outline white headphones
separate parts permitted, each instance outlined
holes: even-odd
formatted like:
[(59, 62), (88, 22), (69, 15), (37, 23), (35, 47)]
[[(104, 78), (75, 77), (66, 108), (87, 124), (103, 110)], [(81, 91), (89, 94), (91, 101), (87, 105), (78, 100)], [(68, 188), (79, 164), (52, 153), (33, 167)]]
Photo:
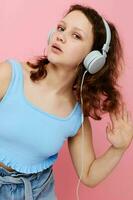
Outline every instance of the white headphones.
[[(108, 24), (105, 20), (105, 19), (102, 18), (103, 20), (106, 32), (106, 41), (102, 48), (102, 53), (98, 50), (94, 50), (90, 52), (90, 53), (85, 56), (87, 57), (85, 57), (83, 62), (84, 66), (89, 73), (93, 74), (99, 71), (104, 65), (106, 61), (107, 53), (108, 52), (111, 39), (111, 31)], [(53, 30), (49, 31), (48, 36), (48, 45), (50, 40), (50, 39), (52, 35), (56, 30), (55, 29), (51, 29)]]

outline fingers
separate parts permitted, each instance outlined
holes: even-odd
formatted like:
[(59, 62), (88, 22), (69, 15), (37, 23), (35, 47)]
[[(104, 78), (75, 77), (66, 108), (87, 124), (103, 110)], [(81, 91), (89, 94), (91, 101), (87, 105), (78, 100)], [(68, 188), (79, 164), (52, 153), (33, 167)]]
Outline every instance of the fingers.
[(126, 106), (123, 102), (122, 107), (122, 112), (121, 110), (122, 114), (121, 112), (122, 116), (122, 119), (126, 121), (128, 120), (128, 113), (126, 107)]
[(114, 113), (116, 112), (111, 112), (110, 114), (109, 112), (111, 122), (112, 124), (112, 129), (114, 129), (115, 128), (117, 124), (116, 124), (118, 120), (118, 114)]
[(127, 122), (132, 121), (132, 119), (131, 112), (128, 111), (125, 103), (122, 103), (120, 108), (119, 111), (115, 112), (117, 111), (114, 111), (109, 113), (110, 119), (112, 123), (112, 128), (118, 127), (116, 126), (120, 123), (119, 122), (123, 121)]
[(128, 113), (127, 108), (125, 104), (126, 103), (122, 103), (120, 109), (116, 114), (116, 118), (117, 120), (121, 120), (121, 119), (125, 121), (128, 121)]
[(117, 126), (119, 121), (120, 122), (122, 120), (127, 120), (127, 116), (128, 118), (127, 114), (124, 104), (125, 103), (123, 103), (118, 111), (114, 111), (110, 113), (109, 113), (112, 124), (112, 128), (118, 127)]
[(128, 112), (128, 120), (131, 121), (132, 121), (132, 113), (130, 112)]
[(106, 129), (108, 135), (109, 134), (113, 134), (112, 128), (110, 123), (108, 121)]
[(131, 112), (128, 111), (126, 106), (125, 103), (122, 107), (122, 119), (127, 122), (131, 120)]

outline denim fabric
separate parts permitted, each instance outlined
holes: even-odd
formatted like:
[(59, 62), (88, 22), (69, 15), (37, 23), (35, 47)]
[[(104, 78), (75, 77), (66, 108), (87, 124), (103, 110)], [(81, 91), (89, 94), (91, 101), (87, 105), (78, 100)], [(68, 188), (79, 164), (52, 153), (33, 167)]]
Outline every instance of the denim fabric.
[(43, 171), (36, 173), (27, 174), (18, 172), (16, 171), (11, 172), (2, 167), (0, 167), (0, 200), (57, 200), (56, 194), (55, 193), (54, 176), (52, 166), (48, 168), (43, 170)]

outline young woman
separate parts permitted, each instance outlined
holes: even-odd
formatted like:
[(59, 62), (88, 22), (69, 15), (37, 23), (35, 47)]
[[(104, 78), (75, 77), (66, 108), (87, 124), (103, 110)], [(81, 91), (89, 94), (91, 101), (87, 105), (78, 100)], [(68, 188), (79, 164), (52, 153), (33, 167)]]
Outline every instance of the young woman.
[[(122, 97), (118, 89), (117, 81), (122, 68), (123, 54), (118, 33), (114, 25), (110, 22), (106, 20), (111, 32), (108, 52), (102, 52), (103, 47), (109, 34), (109, 28), (107, 33), (103, 18), (94, 9), (77, 4), (71, 6), (65, 15), (59, 22), (54, 32), (50, 37), (47, 51), (47, 55), (39, 58), (35, 64), (28, 62), (21, 62), (15, 59), (8, 59), (0, 64), (0, 95), (1, 99), (0, 106), (0, 169), (0, 199), (5, 200), (14, 198), (20, 200), (24, 199), (28, 200), (37, 199), (53, 200), (57, 199), (54, 189), (54, 179), (52, 167), (65, 140), (68, 139), (68, 145), (71, 156), (78, 178), (81, 174), (82, 163), (83, 165), (83, 172), (81, 178), (82, 183), (89, 187), (93, 187), (100, 183), (103, 179), (109, 175), (112, 170), (119, 162), (124, 153), (131, 143), (133, 136), (133, 126), (130, 114), (126, 109), (123, 103)], [(91, 117), (96, 120), (100, 120), (103, 113), (109, 113), (111, 121), (106, 127), (107, 138), (111, 144), (109, 148), (101, 157), (97, 158), (93, 149), (91, 125), (89, 119)], [(86, 70), (84, 58), (94, 50), (97, 50), (104, 55), (105, 62), (102, 62), (101, 67), (97, 70), (100, 60), (95, 64), (88, 64), (93, 66), (92, 71)], [(82, 160), (81, 152), (82, 138), (84, 132), (84, 138), (83, 153), (84, 159)], [(84, 73), (85, 76), (82, 84)], [(80, 86), (83, 85), (82, 91)], [(84, 131), (81, 130), (83, 125)], [(96, 68), (93, 72), (94, 66)]]

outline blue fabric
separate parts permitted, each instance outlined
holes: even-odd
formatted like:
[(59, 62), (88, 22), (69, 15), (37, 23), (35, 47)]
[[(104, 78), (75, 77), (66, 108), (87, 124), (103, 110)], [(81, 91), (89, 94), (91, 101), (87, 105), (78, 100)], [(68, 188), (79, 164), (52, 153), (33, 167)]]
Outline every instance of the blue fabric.
[[(43, 111), (39, 108), (31, 103), (26, 97), (24, 93), (24, 88), (23, 71), (21, 63), (15, 59), (8, 59), (7, 61), (12, 68), (12, 75), (10, 83), (6, 92), (0, 103), (0, 162), (2, 162), (6, 165), (14, 169), (19, 172), (28, 173), (35, 173), (47, 168), (51, 166), (57, 160), (58, 154), (66, 139), (75, 135), (80, 127), (82, 122), (81, 115), (81, 108), (79, 103), (77, 102), (72, 111), (67, 117), (59, 117), (54, 115)], [(45, 104), (45, 98), (44, 101)]]
[(10, 172), (5, 169), (2, 167), (0, 167), (0, 200), (12, 200), (10, 199), (19, 200), (57, 200), (57, 197), (55, 191), (55, 187), (54, 183), (55, 183), (53, 170), (52, 167), (50, 167), (46, 169), (41, 172), (31, 174), (27, 174), (16, 172)]

